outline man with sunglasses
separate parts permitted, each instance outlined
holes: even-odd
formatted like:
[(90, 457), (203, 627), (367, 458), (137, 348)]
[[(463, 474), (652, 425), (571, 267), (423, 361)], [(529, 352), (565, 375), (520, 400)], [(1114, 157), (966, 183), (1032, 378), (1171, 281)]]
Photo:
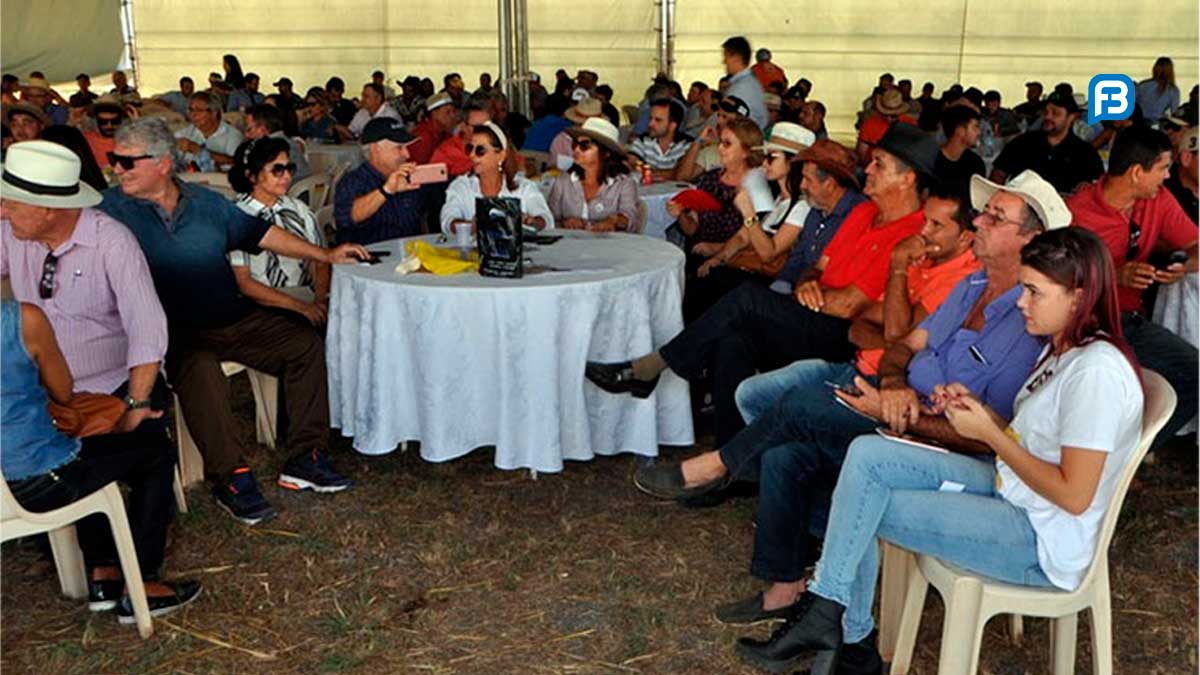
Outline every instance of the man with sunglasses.
[(95, 159), (102, 169), (110, 166), (108, 155), (113, 149), (116, 130), (126, 118), (124, 107), (112, 96), (102, 96), (91, 105), (91, 115), (96, 123), (96, 129), (84, 131), (83, 134)]
[(321, 249), (265, 220), (242, 213), (234, 204), (207, 188), (175, 179), (172, 160), (173, 136), (160, 118), (142, 118), (125, 123), (118, 131), (112, 157), (120, 186), (107, 190), (99, 209), (124, 223), (140, 242), (168, 319), (170, 335), (165, 371), (182, 405), (186, 422), (205, 461), (205, 471), (215, 484), (213, 494), (219, 504), (241, 523), (254, 524), (274, 515), (245, 460), (245, 441), (239, 436), (231, 408), (229, 386), (219, 363), (228, 359), (283, 378), (292, 455), (283, 470), (290, 484), (324, 493), (346, 489), (351, 482), (334, 470), (326, 453), (329, 411), (323, 339), (305, 322), (269, 312), (241, 295), (226, 255), (238, 249), (253, 254), (265, 249), (287, 257), (336, 264), (365, 260), (369, 255), (361, 246), (347, 243), (331, 250)]
[(243, 134), (222, 120), (223, 107), (218, 96), (204, 92), (199, 92), (192, 95), (189, 101), (188, 114), (191, 124), (176, 133), (176, 144), (181, 155), (180, 160), (184, 166), (203, 163), (203, 154), (208, 154), (216, 169), (227, 170), (232, 165), (234, 153), (243, 140)]
[[(1171, 439), (1197, 412), (1198, 365), (1197, 349), (1177, 335), (1150, 321), (1143, 302), (1143, 293), (1154, 284), (1172, 284), (1197, 271), (1198, 230), (1193, 218), (1188, 216), (1163, 184), (1170, 171), (1172, 145), (1165, 133), (1145, 127), (1134, 126), (1120, 132), (1113, 143), (1106, 176), (1067, 199), (1075, 225), (1092, 230), (1103, 240), (1116, 266), (1119, 302), (1124, 335), (1142, 366), (1162, 374), (1175, 389), (1178, 399), (1175, 411), (1156, 438), (1152, 448), (1158, 448)], [(1186, 263), (1151, 264), (1150, 258), (1157, 251), (1186, 251)]]

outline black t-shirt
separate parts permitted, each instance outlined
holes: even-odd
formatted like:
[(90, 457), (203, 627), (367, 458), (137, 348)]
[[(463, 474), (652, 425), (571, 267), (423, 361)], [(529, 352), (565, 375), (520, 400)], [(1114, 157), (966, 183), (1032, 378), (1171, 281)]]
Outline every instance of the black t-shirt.
[(1174, 197), (1184, 211), (1194, 223), (1198, 223), (1198, 212), (1200, 212), (1200, 204), (1196, 195), (1183, 185), (1179, 175), (1180, 167), (1177, 162), (1171, 169), (1170, 177), (1164, 184)]
[(78, 92), (69, 98), (69, 106), (75, 108), (86, 107), (96, 100), (99, 96), (93, 92), (87, 91), (89, 92)]
[(350, 101), (344, 98), (339, 100), (332, 108), (332, 113), (338, 124), (344, 126), (348, 126), (357, 113), (357, 107)]
[(973, 151), (967, 148), (957, 161), (953, 161), (940, 151), (937, 156), (934, 167), (934, 175), (937, 180), (944, 185), (950, 186), (963, 195), (968, 195), (970, 179), (972, 175), (984, 176), (986, 169), (984, 161)]
[(995, 160), (994, 167), (1004, 172), (1007, 177), (1012, 177), (1027, 169), (1032, 169), (1049, 182), (1061, 193), (1071, 193), (1079, 183), (1094, 181), (1104, 173), (1104, 166), (1096, 149), (1070, 132), (1057, 146), (1051, 146), (1044, 131), (1038, 130), (1024, 133), (1012, 140)]

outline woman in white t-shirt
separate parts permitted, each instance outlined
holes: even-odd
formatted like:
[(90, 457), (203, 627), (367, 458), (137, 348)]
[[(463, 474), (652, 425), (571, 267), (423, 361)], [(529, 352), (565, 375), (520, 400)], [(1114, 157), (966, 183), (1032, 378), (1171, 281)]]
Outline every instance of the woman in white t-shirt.
[(1039, 235), (1022, 250), (1020, 306), (1029, 334), (1048, 337), (1046, 352), (1016, 397), (1014, 419), (1009, 425), (958, 383), (935, 392), (934, 409), (942, 409), (957, 433), (990, 449), (996, 457), (950, 454), (872, 436), (862, 436), (852, 444), (835, 489), (823, 551), (812, 582), (792, 617), (767, 642), (742, 638), (737, 651), (756, 664), (774, 668), (814, 658), (813, 673), (831, 673), (838, 645), (857, 660), (875, 655), (867, 637), (872, 628), (871, 609), (878, 569), (877, 537), (1006, 583), (1074, 590), (1082, 580), (1098, 546), (1099, 530), (1120, 474), (1139, 441), (1144, 396), (1136, 363), (1122, 337), (1112, 260), (1098, 237), (1083, 228), (1062, 228)]
[[(324, 247), (324, 238), (313, 214), (306, 204), (287, 195), (297, 167), (289, 160), (290, 147), (286, 139), (266, 137), (241, 144), (235, 155), (235, 163), (229, 174), (230, 184), (239, 195), (236, 204), (243, 212), (270, 220), (273, 224), (317, 246)], [(327, 316), (331, 269), (328, 264), (311, 262), (287, 257), (268, 251), (253, 255), (240, 251), (233, 251), (228, 255), (240, 292), (260, 305), (288, 310), (299, 314), (315, 325), (323, 324)]]
[(536, 184), (517, 173), (515, 152), (510, 148), (507, 137), (497, 124), (489, 121), (473, 129), (465, 147), (472, 164), (472, 171), (453, 180), (448, 187), (440, 217), (442, 233), (454, 237), (455, 226), (460, 223), (469, 224), (474, 232), (476, 199), (480, 197), (514, 197), (520, 201), (523, 223), (540, 230), (555, 228), (555, 222), (545, 198)]

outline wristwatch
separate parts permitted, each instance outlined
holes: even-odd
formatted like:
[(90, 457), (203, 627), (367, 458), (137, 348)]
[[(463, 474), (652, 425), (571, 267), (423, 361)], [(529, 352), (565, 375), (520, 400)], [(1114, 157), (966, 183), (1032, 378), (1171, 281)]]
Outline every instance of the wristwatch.
[(759, 224), (759, 219), (757, 215), (754, 215), (744, 219), (744, 226), (747, 228), (751, 228)]
[(378, 189), (381, 194), (386, 198), (390, 198), (393, 194), (386, 191), (385, 186), (381, 185)]
[(147, 409), (151, 407), (151, 401), (148, 399), (139, 400), (127, 395), (123, 400), (129, 410)]

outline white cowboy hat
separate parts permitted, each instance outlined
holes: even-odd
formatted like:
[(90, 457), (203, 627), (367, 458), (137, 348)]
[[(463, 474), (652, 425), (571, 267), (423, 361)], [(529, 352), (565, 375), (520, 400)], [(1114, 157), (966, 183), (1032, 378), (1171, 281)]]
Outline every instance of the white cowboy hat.
[(794, 123), (786, 122), (778, 122), (767, 130), (763, 144), (751, 149), (755, 150), (770, 151), (775, 150), (790, 154), (796, 154), (810, 147), (816, 140), (815, 134), (810, 130)]
[(102, 198), (99, 192), (79, 180), (81, 165), (79, 158), (66, 147), (46, 141), (36, 140), (16, 143), (9, 147), (0, 182), (0, 194), (3, 198), (36, 206), (67, 209), (91, 207), (100, 203)]
[(1032, 170), (1025, 170), (1003, 185), (988, 180), (979, 175), (972, 175), (970, 186), (971, 205), (977, 210), (983, 210), (992, 196), (998, 191), (1002, 191), (1014, 194), (1022, 198), (1042, 221), (1047, 231), (1069, 226), (1072, 220), (1072, 214), (1055, 188), (1038, 174)]

